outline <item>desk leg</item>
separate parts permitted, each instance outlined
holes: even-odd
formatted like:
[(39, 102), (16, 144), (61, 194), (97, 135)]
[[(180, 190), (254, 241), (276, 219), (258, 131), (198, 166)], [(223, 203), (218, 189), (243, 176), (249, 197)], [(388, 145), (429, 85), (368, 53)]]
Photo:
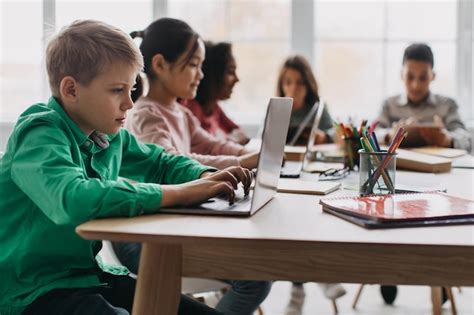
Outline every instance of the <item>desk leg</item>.
[(134, 298), (133, 313), (135, 315), (153, 314), (160, 315), (177, 315), (180, 298), (181, 286), (182, 255), (182, 248), (178, 245), (166, 245), (154, 243), (143, 243), (141, 253), (137, 285)]
[(441, 298), (442, 300), (441, 293), (442, 295), (441, 287), (433, 287), (432, 285), (431, 289), (432, 309), (433, 310), (432, 314), (435, 315), (441, 315), (441, 302), (442, 304)]

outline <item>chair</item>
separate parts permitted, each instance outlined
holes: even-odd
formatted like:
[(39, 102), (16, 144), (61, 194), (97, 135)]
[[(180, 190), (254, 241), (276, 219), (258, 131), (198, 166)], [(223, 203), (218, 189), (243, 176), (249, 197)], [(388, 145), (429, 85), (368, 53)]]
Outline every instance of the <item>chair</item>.
[[(433, 309), (439, 309), (441, 306), (441, 288), (439, 287), (431, 287), (431, 294), (433, 306)], [(455, 299), (451, 287), (444, 287), (447, 293), (448, 299), (449, 300), (451, 305), (452, 315), (456, 315), (457, 311), (455, 303)], [(365, 285), (361, 284), (357, 292), (352, 305), (352, 308), (355, 309), (360, 298), (360, 296)]]
[[(205, 299), (201, 297), (196, 297), (196, 295), (213, 292), (220, 292), (224, 294), (230, 287), (230, 285), (224, 282), (217, 280), (200, 278), (182, 277), (181, 290), (183, 294), (189, 295), (204, 303)], [(120, 261), (116, 255), (110, 242), (111, 241), (103, 241), (103, 247), (99, 254), (105, 264), (106, 263), (116, 265), (122, 265)], [(262, 310), (259, 306), (258, 313), (260, 315), (264, 315)], [(137, 277), (134, 273), (130, 273), (133, 278)]]

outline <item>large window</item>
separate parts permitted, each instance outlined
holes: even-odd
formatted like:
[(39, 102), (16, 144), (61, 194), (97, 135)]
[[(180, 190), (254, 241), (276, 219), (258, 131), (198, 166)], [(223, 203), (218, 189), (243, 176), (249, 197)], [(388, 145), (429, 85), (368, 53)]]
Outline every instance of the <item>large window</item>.
[[(422, 41), (428, 43), (434, 50), (436, 79), (432, 87), (434, 91), (459, 99), (464, 119), (472, 119), (472, 74), (468, 76), (470, 68), (474, 72), (474, 62), (468, 58), (459, 58), (461, 52), (474, 45), (474, 33), (468, 35), (474, 13), (474, 5), (467, 0), (314, 0), (135, 0), (118, 1), (114, 0), (81, 1), (77, 0), (0, 0), (0, 121), (14, 121), (27, 106), (38, 101), (45, 101), (49, 93), (44, 67), (43, 39), (47, 37), (49, 24), (56, 30), (76, 19), (93, 18), (112, 24), (128, 32), (146, 27), (155, 17), (168, 16), (185, 20), (207, 40), (232, 42), (238, 67), (239, 82), (230, 101), (225, 104), (226, 109), (235, 119), (252, 124), (262, 118), (269, 97), (275, 95), (277, 75), (282, 62), (289, 54), (298, 53), (309, 56), (320, 87), (320, 95), (327, 100), (333, 116), (344, 119), (348, 116), (376, 117), (384, 97), (403, 92), (400, 76), (402, 54), (405, 47), (412, 42)], [(301, 18), (301, 7), (308, 16)], [(309, 32), (300, 31), (308, 27)]]
[(45, 6), (46, 1), (37, 0), (21, 1), (0, 1), (1, 19), (0, 40), (1, 44), (0, 79), (0, 121), (15, 121), (20, 113), (30, 105), (36, 102), (44, 102), (50, 94), (45, 72), (44, 57), (44, 44), (43, 39), (47, 39), (49, 30), (44, 31), (43, 8), (56, 8), (49, 13), (56, 22), (52, 27), (54, 32), (54, 25), (57, 30), (77, 19), (96, 19), (112, 24), (128, 32), (146, 27), (152, 20), (152, 0), (118, 2), (113, 0), (85, 1), (58, 0), (49, 2), (52, 6)]
[(327, 101), (334, 115), (344, 119), (349, 115), (356, 116), (375, 117), (380, 109), (382, 100), (386, 97), (403, 92), (403, 88), (400, 75), (402, 57), (405, 47), (414, 42), (425, 42), (433, 48), (437, 78), (431, 86), (435, 92), (456, 97), (456, 1), (347, 1), (317, 1), (315, 5), (315, 54), (314, 69), (321, 87), (321, 94)]
[(278, 69), (290, 50), (291, 14), (291, 0), (260, 0), (256, 1), (238, 0), (193, 1), (175, 0), (169, 0), (168, 5), (168, 16), (185, 20), (206, 40), (232, 42), (233, 50), (237, 63), (237, 72), (241, 80), (236, 86), (231, 100), (224, 105), (231, 114), (238, 119), (246, 115), (248, 119), (256, 116), (247, 113), (257, 114), (257, 120), (262, 117), (269, 98), (275, 94)]
[(113, 25), (123, 30), (128, 33), (132, 31), (144, 29), (152, 20), (153, 11), (152, 10), (152, 0), (121, 1), (111, 0), (99, 0), (95, 1), (91, 0), (56, 0), (56, 24), (58, 29), (78, 19), (96, 19)]
[[(31, 104), (42, 100), (44, 83), (43, 76), (44, 73), (42, 36), (43, 36), (42, 2), (38, 0), (34, 1), (4, 1), (0, 2), (0, 98), (0, 121), (14, 121), (21, 112)], [(27, 23), (25, 27), (25, 20)]]

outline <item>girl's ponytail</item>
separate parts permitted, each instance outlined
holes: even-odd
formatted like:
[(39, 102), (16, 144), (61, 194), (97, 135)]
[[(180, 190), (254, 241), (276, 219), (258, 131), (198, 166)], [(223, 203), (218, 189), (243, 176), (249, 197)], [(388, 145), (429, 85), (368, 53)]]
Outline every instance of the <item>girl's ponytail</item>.
[(143, 81), (140, 74), (138, 74), (136, 79), (136, 83), (131, 93), (131, 98), (133, 102), (135, 102), (139, 99), (138, 98), (142, 96), (143, 92)]
[[(131, 98), (133, 102), (137, 101), (139, 97), (141, 97), (143, 93), (143, 82), (141, 77), (139, 73), (136, 79), (136, 83), (131, 93)], [(130, 33), (130, 38), (134, 39), (138, 37), (143, 39), (144, 37), (144, 31), (134, 31)]]
[(144, 38), (144, 31), (134, 31), (130, 33), (131, 38), (133, 39), (138, 37), (140, 38)]

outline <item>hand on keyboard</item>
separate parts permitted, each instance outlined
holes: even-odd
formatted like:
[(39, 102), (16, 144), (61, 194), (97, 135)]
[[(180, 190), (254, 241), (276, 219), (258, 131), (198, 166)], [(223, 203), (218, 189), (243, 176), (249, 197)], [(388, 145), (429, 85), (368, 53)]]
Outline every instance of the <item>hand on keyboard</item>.
[(227, 197), (229, 204), (233, 204), (235, 199), (235, 191), (238, 187), (240, 181), (243, 185), (245, 194), (248, 195), (253, 178), (253, 174), (249, 170), (237, 166), (233, 166), (217, 172), (206, 172), (202, 174), (201, 179), (196, 180), (186, 183), (175, 185), (162, 185), (162, 192), (163, 194), (161, 207), (180, 206), (187, 206), (201, 203), (211, 198), (219, 195), (223, 195)]

